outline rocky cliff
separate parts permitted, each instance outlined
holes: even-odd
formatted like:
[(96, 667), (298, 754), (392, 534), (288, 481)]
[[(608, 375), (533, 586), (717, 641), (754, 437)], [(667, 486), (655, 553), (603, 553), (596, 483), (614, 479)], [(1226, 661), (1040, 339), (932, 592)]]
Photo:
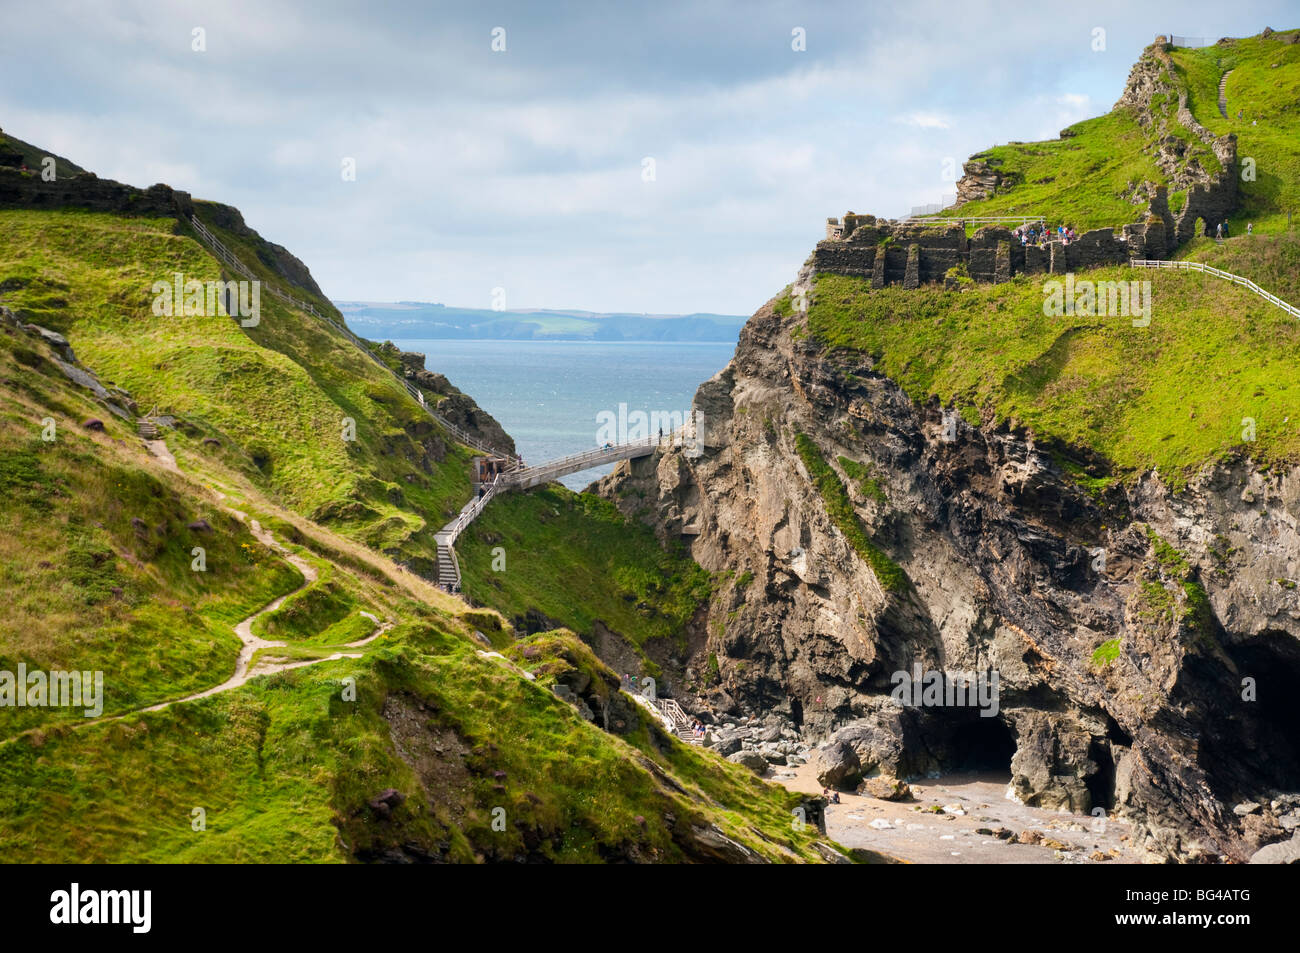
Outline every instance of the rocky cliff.
[[(1093, 492), (1068, 471), (1101, 474), (1106, 464), (1023, 431), (961, 418), (935, 405), (917, 405), (864, 354), (826, 350), (774, 298), (745, 327), (732, 363), (699, 389), (694, 406), (706, 419), (706, 451), (696, 459), (676, 450), (620, 465), (599, 487), (627, 513), (646, 519), (663, 538), (685, 538), (699, 563), (731, 580), (710, 604), (707, 645), (692, 658), (696, 709), (729, 717), (779, 714), (808, 741), (826, 743), (830, 779), (850, 783), (863, 773), (905, 777), (970, 767), (1010, 771), (1014, 795), (1029, 804), (1084, 813), (1120, 812), (1138, 822), (1144, 849), (1155, 859), (1241, 861), (1296, 826), (1300, 772), (1293, 687), (1300, 676), (1300, 610), (1295, 581), (1300, 569), (1300, 471), (1261, 472), (1244, 459), (1209, 466), (1176, 491), (1155, 472)], [(996, 714), (954, 705), (900, 706), (889, 697), (898, 676), (919, 664), (925, 672), (998, 674)], [(828, 484), (809, 464), (830, 470), (852, 508), (847, 517), (816, 487)]]

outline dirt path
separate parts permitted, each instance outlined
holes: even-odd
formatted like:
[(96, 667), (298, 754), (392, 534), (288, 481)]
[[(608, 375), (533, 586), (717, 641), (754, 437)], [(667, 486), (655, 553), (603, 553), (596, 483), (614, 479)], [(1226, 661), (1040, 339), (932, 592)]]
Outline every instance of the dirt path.
[[(263, 639), (252, 632), (252, 625), (257, 618), (277, 611), (287, 599), (311, 586), (319, 578), (316, 569), (308, 561), (286, 549), (255, 519), (250, 519), (244, 512), (222, 504), (225, 510), (247, 524), (252, 535), (300, 571), (305, 582), (295, 589), (278, 597), (237, 624), (234, 629), (242, 644), (234, 673), (225, 682), (200, 692), (144, 708), (136, 711), (158, 711), (175, 704), (196, 700), (239, 687), (253, 677), (307, 666), (346, 657), (359, 658), (363, 653), (335, 653), (327, 657), (287, 662), (253, 661), (255, 654), (262, 649), (287, 647), (287, 642)], [(175, 458), (163, 440), (147, 440), (145, 445), (170, 470), (180, 473)], [(372, 614), (362, 611), (362, 615), (374, 622), (376, 628), (369, 637), (346, 644), (347, 648), (360, 648), (373, 641), (392, 627), (391, 623), (382, 622)], [(225, 494), (215, 491), (220, 499), (225, 500)]]
[[(233, 630), (242, 643), (233, 675), (222, 683), (189, 695), (114, 715), (103, 716), (70, 724), (75, 728), (123, 719), (145, 712), (160, 711), (173, 705), (193, 701), (240, 687), (253, 677), (299, 668), (344, 658), (361, 658), (362, 652), (337, 652), (328, 656), (289, 662), (253, 661), (255, 654), (262, 649), (287, 647), (287, 642), (262, 639), (252, 633), (252, 625), (258, 617), (277, 611), (287, 599), (311, 586), (319, 578), (316, 569), (306, 560), (282, 546), (256, 519), (249, 519), (245, 513), (223, 504), (223, 509), (247, 524), (252, 536), (299, 570), (304, 578), (303, 584), (275, 599), (234, 626)], [(369, 644), (392, 628), (392, 622), (383, 622), (371, 613), (363, 611), (359, 614), (374, 622), (375, 628), (370, 636), (344, 644), (344, 648), (360, 648)], [(170, 471), (181, 473), (174, 456), (162, 440), (146, 440), (146, 444), (153, 455)], [(1, 745), (39, 730), (39, 725), (2, 740)], [(214, 491), (221, 500), (227, 498), (219, 491)]]
[[(841, 803), (827, 807), (827, 835), (845, 846), (867, 848), (915, 863), (976, 864), (1128, 863), (1139, 862), (1131, 848), (1131, 826), (1121, 820), (1078, 816), (1028, 807), (1006, 797), (1010, 776), (991, 773), (966, 773), (921, 780), (910, 785), (914, 801), (894, 802), (840, 792)], [(821, 793), (811, 763), (795, 769), (778, 770), (775, 780), (800, 793)], [(1017, 843), (1023, 832), (1029, 832), (1023, 839), (1035, 843)]]

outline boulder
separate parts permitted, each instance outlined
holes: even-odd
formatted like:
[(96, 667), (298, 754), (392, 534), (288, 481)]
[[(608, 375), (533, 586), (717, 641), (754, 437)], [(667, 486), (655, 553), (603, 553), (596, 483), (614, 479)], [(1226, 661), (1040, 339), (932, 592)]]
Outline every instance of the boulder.
[(728, 761), (742, 765), (761, 775), (766, 772), (768, 765), (767, 759), (755, 751), (739, 751), (727, 757)]
[(1249, 860), (1249, 864), (1293, 864), (1300, 863), (1300, 836), (1293, 835), (1290, 840), (1265, 846), (1251, 856)]
[(369, 800), (369, 805), (376, 815), (385, 820), (389, 818), (393, 809), (401, 804), (405, 799), (405, 795), (393, 788), (387, 788), (375, 797)]
[(875, 798), (888, 801), (908, 801), (913, 800), (909, 785), (905, 782), (895, 778), (882, 775), (865, 779), (859, 787), (858, 793), (868, 795)]
[(741, 738), (738, 733), (733, 730), (722, 729), (712, 733), (712, 743), (710, 747), (725, 757), (741, 750), (742, 744)]
[(843, 741), (833, 741), (816, 751), (813, 762), (818, 782), (825, 787), (838, 787), (851, 785), (861, 776), (862, 766), (858, 756), (853, 747)]

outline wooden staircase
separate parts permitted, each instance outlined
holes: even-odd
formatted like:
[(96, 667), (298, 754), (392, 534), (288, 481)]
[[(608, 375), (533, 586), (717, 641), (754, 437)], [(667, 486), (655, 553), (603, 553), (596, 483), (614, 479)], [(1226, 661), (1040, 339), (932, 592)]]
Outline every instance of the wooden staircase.
[(703, 738), (696, 735), (692, 728), (694, 720), (689, 717), (674, 699), (655, 699), (656, 705), (668, 720), (672, 722), (675, 734), (682, 740), (690, 744), (697, 745), (703, 745)]

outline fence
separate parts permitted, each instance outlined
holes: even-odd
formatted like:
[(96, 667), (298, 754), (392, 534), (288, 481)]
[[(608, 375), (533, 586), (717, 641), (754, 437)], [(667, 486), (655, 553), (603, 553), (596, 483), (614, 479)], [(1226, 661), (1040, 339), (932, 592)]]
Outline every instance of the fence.
[(956, 195), (943, 196), (940, 203), (934, 203), (921, 206), (915, 206), (911, 208), (909, 217), (914, 217), (931, 215), (935, 215), (956, 204)]
[(1300, 310), (1260, 287), (1249, 279), (1198, 262), (1133, 259), (1129, 262), (1132, 268), (1151, 268), (1169, 270), (1186, 270), (1203, 272), (1245, 287), (1295, 317), (1300, 318)]
[(1045, 216), (1040, 215), (1034, 216), (991, 216), (936, 218), (914, 216), (900, 220), (900, 224), (927, 224), (936, 225), (951, 224), (955, 225), (976, 224), (1014, 224), (1018, 225), (1040, 223), (1045, 223)]
[(464, 507), (456, 518), (439, 531), (438, 536), (444, 537), (443, 542), (450, 547), (454, 544), (461, 532), (478, 516), (488, 503), (505, 485), (505, 474), (498, 474), (488, 489)]
[(1208, 38), (1200, 37), (1191, 37), (1171, 36), (1169, 45), (1174, 47), (1191, 48), (1201, 48), (1213, 45), (1215, 41)]

